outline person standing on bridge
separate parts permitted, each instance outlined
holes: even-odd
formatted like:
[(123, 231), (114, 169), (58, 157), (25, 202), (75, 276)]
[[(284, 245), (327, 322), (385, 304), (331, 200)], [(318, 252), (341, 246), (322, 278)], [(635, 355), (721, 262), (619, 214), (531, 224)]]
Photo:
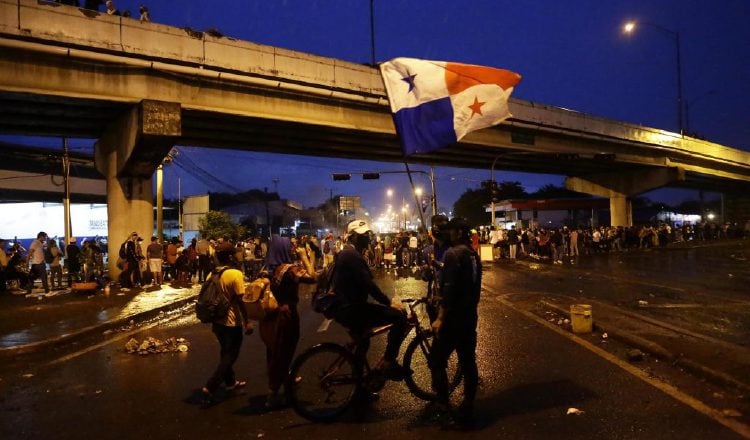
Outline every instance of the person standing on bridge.
[(435, 337), (431, 353), (430, 366), (432, 373), (432, 383), (438, 397), (438, 402), (446, 409), (450, 408), (448, 380), (446, 370), (449, 358), (453, 350), (457, 352), (459, 364), (464, 374), (464, 398), (457, 411), (457, 422), (470, 425), (473, 417), (474, 402), (478, 385), (478, 370), (476, 362), (477, 328), (478, 316), (477, 309), (480, 297), (482, 274), (482, 267), (479, 255), (471, 249), (470, 228), (464, 219), (454, 218), (449, 221), (444, 229), (448, 232), (451, 247), (444, 253), (440, 287), (441, 295), (437, 317), (433, 322), (432, 327)]

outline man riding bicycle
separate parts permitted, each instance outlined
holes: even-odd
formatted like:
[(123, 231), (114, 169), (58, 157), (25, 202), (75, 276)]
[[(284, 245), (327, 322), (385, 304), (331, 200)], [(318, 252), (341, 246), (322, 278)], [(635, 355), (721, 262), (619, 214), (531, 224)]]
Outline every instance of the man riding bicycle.
[[(406, 373), (397, 360), (400, 347), (409, 329), (406, 316), (401, 303), (391, 301), (374, 282), (372, 273), (363, 256), (363, 252), (370, 244), (372, 232), (366, 221), (354, 220), (347, 225), (347, 243), (337, 257), (333, 278), (337, 300), (332, 312), (334, 319), (355, 334), (362, 334), (369, 329), (378, 326), (392, 324), (388, 337), (382, 367), (386, 378), (393, 380), (402, 380)], [(369, 339), (364, 338), (357, 350), (357, 355), (365, 356), (369, 347)], [(373, 298), (378, 304), (368, 302), (369, 297)]]

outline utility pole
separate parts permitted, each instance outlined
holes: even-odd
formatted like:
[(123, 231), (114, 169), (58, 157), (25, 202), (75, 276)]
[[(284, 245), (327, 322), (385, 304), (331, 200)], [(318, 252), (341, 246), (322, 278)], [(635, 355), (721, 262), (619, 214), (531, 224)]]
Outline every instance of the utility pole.
[(157, 195), (156, 200), (157, 206), (156, 213), (157, 237), (160, 243), (162, 242), (163, 238), (163, 164), (160, 164), (157, 168), (157, 174), (156, 172), (157, 182)]
[(63, 168), (64, 190), (64, 196), (63, 200), (64, 210), (64, 230), (65, 242), (64, 246), (67, 246), (72, 236), (70, 205), (70, 183), (69, 179), (70, 169), (70, 159), (67, 138), (63, 138)]

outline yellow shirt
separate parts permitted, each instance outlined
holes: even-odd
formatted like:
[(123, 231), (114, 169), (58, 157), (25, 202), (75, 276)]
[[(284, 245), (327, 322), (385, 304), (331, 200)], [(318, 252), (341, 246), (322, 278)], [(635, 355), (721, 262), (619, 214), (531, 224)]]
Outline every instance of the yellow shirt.
[[(242, 272), (236, 269), (229, 268), (223, 272), (219, 281), (219, 286), (221, 291), (230, 301), (232, 305), (229, 310), (226, 318), (218, 320), (215, 323), (230, 327), (243, 326), (244, 324), (242, 317), (239, 310), (241, 297), (244, 293), (244, 278)], [(207, 279), (210, 280), (213, 274), (212, 272)], [(222, 267), (217, 267), (216, 271), (220, 271)]]

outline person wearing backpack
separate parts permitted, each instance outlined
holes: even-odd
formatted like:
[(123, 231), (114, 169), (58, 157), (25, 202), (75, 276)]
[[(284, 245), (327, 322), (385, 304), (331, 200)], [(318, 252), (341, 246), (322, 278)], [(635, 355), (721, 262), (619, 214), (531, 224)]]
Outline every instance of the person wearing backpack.
[[(243, 275), (241, 271), (230, 266), (235, 247), (228, 243), (223, 243), (216, 247), (215, 255), (218, 265), (207, 277), (206, 283), (215, 282), (214, 277), (219, 277), (218, 282), (219, 291), (229, 300), (229, 305), (226, 315), (218, 317), (212, 322), (212, 331), (216, 337), (220, 347), (219, 356), (219, 363), (201, 391), (205, 399), (211, 400), (219, 387), (223, 384), (226, 390), (232, 390), (246, 386), (246, 381), (237, 379), (233, 367), (239, 355), (245, 327), (245, 321), (240, 302), (245, 289)], [(253, 331), (249, 327), (248, 332)]]

